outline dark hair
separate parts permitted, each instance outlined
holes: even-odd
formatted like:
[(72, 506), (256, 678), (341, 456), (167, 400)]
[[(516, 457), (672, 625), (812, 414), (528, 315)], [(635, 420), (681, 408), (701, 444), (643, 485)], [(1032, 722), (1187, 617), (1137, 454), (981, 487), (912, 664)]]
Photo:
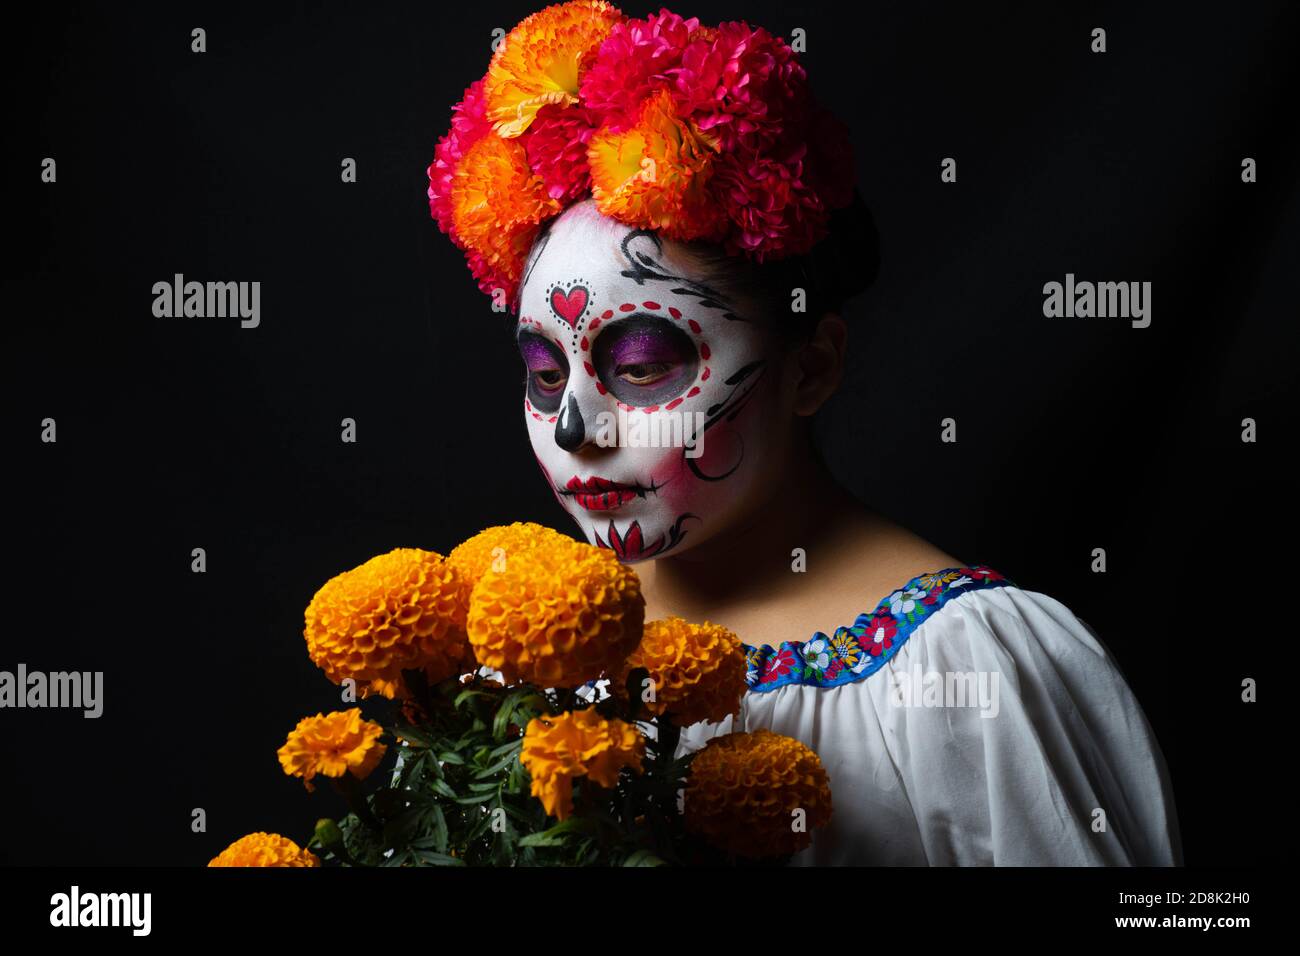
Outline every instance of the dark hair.
[[(873, 218), (860, 193), (855, 189), (851, 205), (831, 211), (828, 234), (806, 254), (758, 263), (747, 257), (727, 254), (719, 245), (696, 243), (687, 244), (711, 286), (753, 307), (793, 340), (806, 339), (824, 312), (841, 312), (847, 300), (867, 290), (874, 282), (879, 270), (879, 239)], [(792, 292), (796, 287), (806, 290), (805, 312), (791, 312)]]

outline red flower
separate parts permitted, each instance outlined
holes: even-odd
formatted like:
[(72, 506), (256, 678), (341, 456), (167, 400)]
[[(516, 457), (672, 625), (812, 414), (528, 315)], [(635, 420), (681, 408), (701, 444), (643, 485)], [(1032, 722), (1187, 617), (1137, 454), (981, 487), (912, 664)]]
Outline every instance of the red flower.
[(731, 152), (740, 142), (757, 149), (763, 140), (779, 139), (785, 128), (800, 125), (809, 104), (806, 74), (788, 45), (762, 28), (752, 28), (744, 22), (726, 22), (692, 40), (681, 55), (681, 65), (666, 72), (671, 78), (680, 114), (694, 119), (700, 128), (718, 135), (722, 152)]
[(897, 630), (897, 623), (891, 614), (877, 614), (871, 621), (861, 639), (862, 646), (873, 656), (879, 657), (892, 646)]
[(734, 227), (725, 242), (728, 253), (749, 253), (756, 261), (806, 253), (827, 231), (828, 213), (820, 198), (803, 179), (805, 145), (799, 144), (783, 157), (748, 155), (742, 150), (721, 155), (715, 160), (712, 190)]
[(599, 116), (584, 107), (566, 107), (555, 104), (548, 104), (539, 109), (533, 121), (520, 138), (525, 148), (530, 167), (542, 180), (550, 197), (567, 205), (590, 193), (591, 182), (587, 156), (587, 144), (599, 122)]
[(451, 186), (454, 171), (469, 148), (492, 129), (486, 117), (482, 78), (465, 90), (462, 101), (454, 105), (450, 129), (439, 140), (436, 146), (433, 160), (426, 171), (429, 181), (427, 192), (432, 217), (437, 221), (441, 231), (445, 233), (459, 246), (464, 247), (452, 226)]
[(793, 650), (786, 648), (778, 651), (767, 663), (767, 668), (759, 683), (767, 683), (778, 679), (790, 673), (796, 662)]
[(580, 103), (602, 114), (611, 132), (623, 132), (637, 121), (642, 103), (653, 92), (670, 84), (668, 72), (679, 64), (686, 45), (699, 29), (699, 18), (685, 19), (662, 8), (659, 14), (651, 14), (644, 19), (630, 19), (615, 25), (598, 49), (595, 60), (583, 76), (580, 92)]

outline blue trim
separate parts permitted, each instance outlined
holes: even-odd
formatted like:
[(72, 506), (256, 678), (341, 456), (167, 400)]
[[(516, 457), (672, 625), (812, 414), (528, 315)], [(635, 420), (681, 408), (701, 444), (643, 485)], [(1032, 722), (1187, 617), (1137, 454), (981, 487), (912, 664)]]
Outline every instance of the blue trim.
[(919, 625), (939, 611), (951, 599), (967, 592), (1017, 585), (986, 565), (943, 569), (918, 575), (879, 601), (874, 611), (859, 614), (853, 625), (838, 627), (831, 637), (818, 630), (808, 641), (785, 641), (779, 646), (742, 644), (747, 658), (746, 684), (750, 692), (763, 693), (791, 684), (831, 687), (862, 680), (879, 670), (895, 655)]

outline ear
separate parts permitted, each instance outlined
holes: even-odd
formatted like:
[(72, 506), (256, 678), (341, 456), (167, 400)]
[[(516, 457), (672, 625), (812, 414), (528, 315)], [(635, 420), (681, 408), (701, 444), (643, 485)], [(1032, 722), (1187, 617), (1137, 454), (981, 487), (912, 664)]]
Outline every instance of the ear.
[(847, 324), (839, 313), (827, 312), (820, 319), (810, 339), (800, 348), (796, 357), (798, 372), (795, 394), (794, 412), (798, 415), (805, 416), (812, 415), (839, 387), (843, 374), (848, 332)]

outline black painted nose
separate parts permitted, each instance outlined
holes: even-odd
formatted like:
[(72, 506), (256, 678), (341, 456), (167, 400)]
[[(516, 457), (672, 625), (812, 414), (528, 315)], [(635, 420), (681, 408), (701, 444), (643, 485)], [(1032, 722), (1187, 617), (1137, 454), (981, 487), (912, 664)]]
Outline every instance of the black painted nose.
[(585, 428), (576, 397), (570, 392), (566, 405), (557, 419), (555, 430), (555, 440), (557, 445), (566, 451), (575, 452), (581, 447), (585, 439)]

